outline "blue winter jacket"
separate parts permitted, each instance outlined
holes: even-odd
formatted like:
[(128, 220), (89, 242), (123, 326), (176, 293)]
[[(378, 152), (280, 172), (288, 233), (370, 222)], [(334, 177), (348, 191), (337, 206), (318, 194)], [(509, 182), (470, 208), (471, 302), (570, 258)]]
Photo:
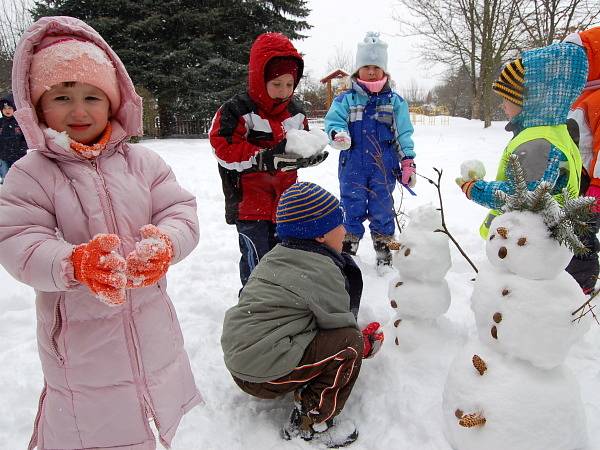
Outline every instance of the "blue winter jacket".
[[(352, 87), (335, 98), (325, 118), (325, 130), (332, 141), (336, 133), (343, 131), (349, 133), (352, 141), (352, 149), (363, 149), (373, 152), (376, 148), (367, 137), (365, 130), (376, 130), (376, 136), (371, 136), (380, 144), (389, 143), (398, 151), (398, 159), (415, 158), (414, 145), (412, 138), (413, 127), (410, 121), (410, 116), (407, 103), (401, 96), (391, 90), (388, 82), (378, 94), (370, 94), (353, 78)], [(375, 102), (374, 114), (370, 115), (365, 114), (365, 110), (369, 101)]]

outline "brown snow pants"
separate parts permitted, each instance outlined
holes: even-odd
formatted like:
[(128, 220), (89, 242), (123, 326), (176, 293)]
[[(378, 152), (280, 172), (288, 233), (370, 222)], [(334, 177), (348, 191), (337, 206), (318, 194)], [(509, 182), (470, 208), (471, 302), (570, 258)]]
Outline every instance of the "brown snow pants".
[(233, 377), (240, 388), (247, 393), (256, 397), (267, 399), (272, 399), (290, 392), (295, 392), (302, 405), (302, 410), (310, 414), (315, 423), (321, 423), (338, 415), (344, 407), (359, 373), (362, 361), (363, 343), (361, 332), (355, 328), (341, 328), (330, 330), (320, 330), (317, 335), (308, 346), (298, 366), (285, 376), (273, 381), (260, 383), (253, 383)]

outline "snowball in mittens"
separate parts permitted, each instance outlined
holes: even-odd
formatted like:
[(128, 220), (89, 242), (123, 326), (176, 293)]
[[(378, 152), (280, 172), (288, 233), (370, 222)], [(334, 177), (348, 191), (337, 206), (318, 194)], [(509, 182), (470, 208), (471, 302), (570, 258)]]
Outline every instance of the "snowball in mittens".
[(329, 141), (327, 134), (318, 128), (314, 128), (309, 131), (294, 129), (287, 131), (286, 136), (287, 141), (285, 149), (285, 153), (298, 155), (302, 157), (310, 157), (322, 152), (327, 145)]
[(461, 176), (464, 181), (473, 180), (483, 179), (486, 173), (485, 168), (482, 162), (478, 160), (469, 160), (463, 162), (460, 167), (461, 171)]

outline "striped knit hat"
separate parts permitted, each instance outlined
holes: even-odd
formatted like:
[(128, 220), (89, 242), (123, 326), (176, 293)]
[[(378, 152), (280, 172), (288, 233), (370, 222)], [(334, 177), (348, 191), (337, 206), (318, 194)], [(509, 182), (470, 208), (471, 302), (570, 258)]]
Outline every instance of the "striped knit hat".
[(283, 240), (287, 238), (312, 239), (323, 235), (337, 227), (343, 223), (343, 214), (338, 200), (330, 193), (316, 184), (308, 182), (297, 182), (291, 186), (281, 195), (276, 212), (276, 226), (278, 237)]
[(493, 84), (492, 88), (495, 92), (509, 101), (519, 106), (523, 106), (524, 81), (525, 71), (522, 62), (520, 58), (505, 65), (500, 74), (499, 78)]

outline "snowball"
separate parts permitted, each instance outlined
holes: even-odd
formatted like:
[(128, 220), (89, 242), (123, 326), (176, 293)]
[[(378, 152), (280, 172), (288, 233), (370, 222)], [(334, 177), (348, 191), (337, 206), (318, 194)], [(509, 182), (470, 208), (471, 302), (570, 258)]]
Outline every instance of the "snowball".
[(314, 128), (309, 131), (294, 129), (287, 131), (286, 136), (287, 142), (284, 152), (302, 156), (300, 157), (309, 157), (321, 153), (328, 144), (329, 140), (325, 132), (317, 128)]
[[(443, 395), (444, 433), (453, 448), (463, 450), (573, 450), (586, 448), (587, 439), (586, 420), (578, 383), (568, 369), (562, 366), (551, 370), (539, 369), (525, 362), (504, 357), (479, 343), (473, 343), (458, 354), (450, 368)], [(480, 413), (487, 419), (484, 426), (470, 428), (460, 427), (457, 409), (465, 414)], [(476, 354), (487, 364), (487, 369), (482, 376), (473, 366), (472, 358)]]
[[(588, 331), (591, 323), (588, 316), (574, 322), (571, 313), (585, 302), (586, 298), (576, 281), (566, 272), (560, 273), (554, 280), (531, 280), (506, 272), (501, 272), (490, 266), (482, 266), (480, 270), (475, 285), (472, 297), (472, 304), (480, 339), (496, 350), (505, 354), (526, 360), (541, 368), (551, 368), (563, 363), (571, 347), (579, 339)], [(492, 327), (495, 327), (496, 339), (492, 335)]]
[(482, 162), (478, 160), (467, 160), (462, 163), (460, 168), (461, 172), (461, 176), (464, 181), (476, 179), (483, 179), (486, 173), (485, 168)]
[(51, 128), (46, 128), (44, 131), (45, 134), (61, 148), (68, 150), (70, 149), (70, 138), (66, 131), (59, 132)]
[(430, 204), (426, 204), (418, 207), (412, 210), (407, 214), (410, 219), (409, 225), (405, 228), (410, 232), (414, 230), (423, 231), (429, 231), (434, 232), (434, 231), (442, 228), (441, 218), (441, 214), (439, 210)]
[(437, 282), (424, 282), (410, 278), (400, 277), (396, 277), (391, 282), (389, 286), (388, 294), (390, 301), (394, 301), (396, 306), (395, 310), (398, 318), (404, 318), (408, 317), (420, 319), (433, 319), (445, 313), (449, 309), (451, 295), (448, 285), (445, 279), (438, 280)]
[(540, 215), (526, 211), (514, 211), (500, 215), (492, 221), (486, 245), (486, 254), (489, 261), (497, 268), (531, 279), (552, 279), (562, 272), (569, 263), (572, 257), (571, 251), (550, 236), (549, 231)]

